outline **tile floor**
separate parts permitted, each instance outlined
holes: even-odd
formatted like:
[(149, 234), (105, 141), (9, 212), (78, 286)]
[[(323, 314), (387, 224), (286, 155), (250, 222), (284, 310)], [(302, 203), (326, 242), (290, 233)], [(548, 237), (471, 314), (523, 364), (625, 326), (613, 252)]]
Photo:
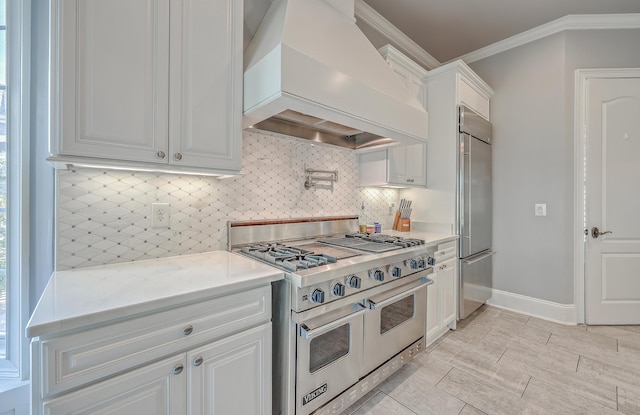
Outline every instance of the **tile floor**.
[(347, 415), (421, 415), (425, 414), (460, 415), (485, 414), (509, 415), (532, 414), (640, 414), (640, 326), (566, 326), (485, 305), (466, 320), (459, 322), (457, 331), (450, 331), (414, 360), (346, 411)]

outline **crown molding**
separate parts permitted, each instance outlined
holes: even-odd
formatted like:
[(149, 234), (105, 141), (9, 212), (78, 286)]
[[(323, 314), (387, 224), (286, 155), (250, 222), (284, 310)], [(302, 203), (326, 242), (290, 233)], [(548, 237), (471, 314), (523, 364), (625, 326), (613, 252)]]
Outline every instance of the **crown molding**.
[(395, 44), (401, 51), (426, 69), (432, 69), (441, 65), (439, 61), (433, 57), (376, 11), (362, 0), (355, 0), (355, 15), (357, 20), (360, 20), (367, 24), (384, 36), (391, 42)]
[[(467, 63), (471, 63), (525, 44), (568, 30), (633, 29), (640, 29), (640, 13), (631, 13), (629, 14), (606, 14), (568, 15), (469, 53), (444, 63), (449, 63), (456, 60), (461, 59)], [(355, 0), (355, 17), (367, 24), (397, 46), (402, 52), (428, 70), (444, 65), (432, 56), (362, 0)]]
[(467, 63), (471, 63), (508, 50), (543, 38), (551, 35), (570, 30), (590, 30), (613, 29), (636, 29), (640, 28), (640, 14), (604, 14), (582, 15), (568, 15), (545, 24), (521, 33), (464, 55), (455, 59), (462, 59)]

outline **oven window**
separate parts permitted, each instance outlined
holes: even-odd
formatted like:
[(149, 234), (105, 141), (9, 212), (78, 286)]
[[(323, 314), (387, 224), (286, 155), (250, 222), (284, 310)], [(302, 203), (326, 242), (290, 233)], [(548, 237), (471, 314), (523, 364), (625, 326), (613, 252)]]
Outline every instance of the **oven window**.
[(311, 340), (310, 345), (310, 353), (309, 372), (313, 373), (342, 357), (348, 354), (350, 345), (350, 325), (346, 324), (317, 337)]
[(406, 321), (411, 319), (414, 315), (414, 301), (415, 297), (414, 294), (381, 308), (381, 315), (380, 334), (383, 334), (391, 330)]

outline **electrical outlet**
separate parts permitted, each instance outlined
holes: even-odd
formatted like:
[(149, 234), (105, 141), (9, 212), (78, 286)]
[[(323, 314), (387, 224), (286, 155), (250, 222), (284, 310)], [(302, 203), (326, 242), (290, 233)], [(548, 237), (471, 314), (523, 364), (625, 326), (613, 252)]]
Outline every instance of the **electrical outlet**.
[(170, 206), (169, 203), (152, 203), (151, 208), (151, 226), (154, 228), (169, 228), (169, 221), (170, 217), (169, 210)]
[(535, 216), (546, 216), (546, 204), (535, 204)]

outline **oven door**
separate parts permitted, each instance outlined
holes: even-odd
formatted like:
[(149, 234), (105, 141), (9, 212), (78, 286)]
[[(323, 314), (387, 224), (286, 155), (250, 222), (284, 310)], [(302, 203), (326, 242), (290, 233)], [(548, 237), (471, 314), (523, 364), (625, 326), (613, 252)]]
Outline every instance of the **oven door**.
[(363, 326), (363, 314), (368, 311), (362, 304), (351, 304), (336, 310), (326, 312), (309, 319), (304, 319), (298, 324), (297, 330), (296, 401), (296, 415), (306, 415), (327, 403), (359, 380), (362, 374)]
[[(426, 318), (427, 285), (434, 282), (424, 276), (416, 275), (417, 279), (412, 279), (412, 281), (376, 296), (367, 299), (365, 305), (371, 310), (365, 315), (364, 338), (364, 366), (365, 374), (369, 373), (416, 341), (425, 336)], [(419, 273), (427, 275), (427, 271)]]

